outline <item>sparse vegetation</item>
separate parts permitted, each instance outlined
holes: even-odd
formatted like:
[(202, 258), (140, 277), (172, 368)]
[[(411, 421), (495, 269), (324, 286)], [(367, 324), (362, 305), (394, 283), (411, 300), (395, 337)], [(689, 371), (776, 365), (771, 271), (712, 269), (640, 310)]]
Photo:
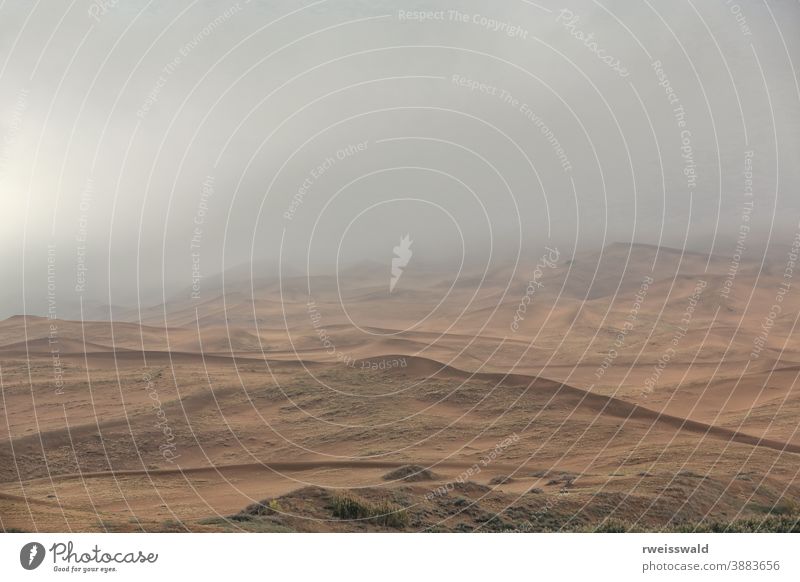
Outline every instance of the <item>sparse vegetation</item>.
[(113, 521), (106, 519), (102, 518), (98, 520), (98, 529), (105, 532), (110, 533), (123, 531), (127, 531), (127, 528), (124, 523)]
[(179, 533), (188, 531), (187, 526), (181, 522), (176, 520), (169, 519), (161, 522), (160, 526), (159, 531), (166, 532), (177, 532)]
[(384, 475), (382, 479), (389, 481), (404, 481), (408, 482), (429, 481), (437, 479), (439, 477), (430, 470), (418, 465), (404, 465)]
[(244, 531), (254, 533), (290, 533), (294, 531), (290, 528), (273, 520), (240, 514), (228, 518), (222, 517), (207, 518), (199, 521), (199, 525), (208, 526), (227, 532), (239, 532)]
[(589, 531), (600, 533), (625, 533), (633, 530), (633, 528), (628, 524), (621, 520), (615, 519), (607, 519), (598, 525), (590, 528)]
[(783, 498), (772, 504), (750, 503), (747, 508), (752, 511), (761, 514), (772, 516), (783, 516), (800, 515), (800, 507), (798, 507), (797, 503), (790, 499)]
[(408, 515), (406, 510), (394, 504), (388, 502), (372, 503), (350, 492), (335, 494), (332, 499), (332, 507), (333, 515), (341, 519), (354, 520), (367, 520), (388, 527), (401, 529), (408, 525)]
[(247, 507), (238, 514), (231, 516), (232, 520), (242, 521), (257, 516), (264, 516), (276, 513), (283, 513), (283, 509), (277, 498), (273, 498), (268, 500), (264, 500), (258, 503), (253, 504)]
[(663, 533), (800, 533), (800, 514), (795, 513), (791, 515), (772, 515), (762, 518), (750, 518), (731, 521), (713, 521), (697, 523), (684, 523), (660, 528), (642, 527), (626, 520), (612, 518), (604, 521), (598, 525), (594, 524), (582, 528), (577, 531), (605, 533), (650, 533), (654, 532)]
[(501, 485), (513, 482), (516, 480), (508, 475), (500, 475), (493, 478), (489, 481), (489, 485), (495, 486), (496, 485)]
[(676, 532), (719, 533), (800, 533), (800, 514), (796, 513), (792, 515), (773, 515), (760, 519), (754, 518), (738, 520), (730, 522), (712, 522), (681, 526), (675, 529)]

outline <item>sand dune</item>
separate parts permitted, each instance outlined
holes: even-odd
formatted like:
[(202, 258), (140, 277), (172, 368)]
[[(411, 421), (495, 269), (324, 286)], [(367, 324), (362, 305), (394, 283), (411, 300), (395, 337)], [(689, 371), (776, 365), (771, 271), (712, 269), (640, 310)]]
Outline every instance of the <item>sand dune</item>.
[[(798, 491), (797, 473), (800, 353), (792, 334), (800, 298), (789, 294), (765, 334), (763, 326), (783, 275), (779, 264), (742, 263), (728, 294), (722, 294), (730, 259), (644, 245), (616, 244), (597, 252), (564, 258), (543, 272), (534, 293), (527, 296), (533, 264), (468, 272), (454, 282), (451, 272), (423, 265), (404, 274), (406, 287), (389, 294), (386, 266), (363, 263), (334, 276), (262, 278), (252, 282), (243, 268), (206, 283), (202, 302), (175, 296), (162, 305), (127, 310), (127, 321), (74, 321), (16, 316), (0, 323), (0, 354), (6, 426), (0, 427), (0, 502), (4, 527), (97, 529), (98, 519), (118, 529), (170, 529), (163, 524), (178, 517), (190, 530), (215, 531), (234, 523), (221, 518), (272, 495), (299, 512), (305, 495), (309, 515), (323, 515), (337, 488), (355, 488), (377, 502), (386, 492), (429, 507), (415, 518), (423, 528), (432, 515), (447, 521), (447, 496), (430, 498), (431, 491), (455, 481), (475, 504), (521, 503), (536, 488), (546, 502), (565, 490), (572, 496), (564, 504), (588, 522), (613, 510), (657, 526), (677, 512), (681, 519), (692, 518), (663, 492), (679, 487), (691, 510), (721, 517), (777, 502)], [(411, 464), (437, 475), (427, 482), (385, 481), (384, 474)], [(295, 515), (272, 525), (305, 530), (303, 516)], [(605, 498), (636, 500), (609, 506)], [(464, 479), (460, 476), (476, 466), (481, 470)]]

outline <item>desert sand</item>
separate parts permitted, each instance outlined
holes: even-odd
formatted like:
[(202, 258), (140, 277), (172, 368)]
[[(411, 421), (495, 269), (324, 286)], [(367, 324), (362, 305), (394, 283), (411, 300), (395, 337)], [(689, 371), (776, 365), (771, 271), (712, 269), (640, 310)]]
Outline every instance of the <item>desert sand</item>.
[(398, 288), (389, 293), (387, 265), (360, 264), (330, 276), (235, 280), (204, 288), (201, 301), (179, 296), (162, 305), (115, 311), (104, 321), (73, 321), (18, 315), (0, 323), (0, 375), (3, 411), (0, 430), (0, 528), (9, 531), (559, 531), (597, 528), (614, 520), (652, 529), (794, 512), (799, 494), (800, 348), (795, 336), (800, 294), (790, 289), (780, 300), (780, 314), (769, 315), (784, 278), (782, 262), (742, 263), (725, 293), (731, 259), (644, 245), (616, 244), (545, 268), (520, 312), (536, 262), (456, 276), (444, 270), (408, 267)]

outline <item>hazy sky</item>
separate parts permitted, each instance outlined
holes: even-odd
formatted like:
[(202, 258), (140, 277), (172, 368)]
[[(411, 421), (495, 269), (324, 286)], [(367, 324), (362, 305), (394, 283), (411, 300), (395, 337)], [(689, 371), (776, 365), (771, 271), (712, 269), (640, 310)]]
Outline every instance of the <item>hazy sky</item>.
[(206, 276), (255, 260), (258, 275), (272, 276), (280, 259), (294, 271), (319, 270), (366, 259), (389, 263), (394, 245), (408, 232), (417, 256), (430, 261), (461, 259), (476, 264), (513, 258), (521, 246), (523, 261), (534, 262), (547, 242), (568, 249), (597, 249), (607, 242), (632, 240), (725, 253), (741, 230), (743, 204), (753, 202), (747, 245), (754, 253), (768, 240), (788, 245), (800, 221), (800, 89), (795, 69), (800, 63), (800, 5), (794, 0), (760, 2), (614, 1), (599, 3), (338, 1), (38, 2), (11, 0), (0, 7), (0, 264), (3, 274), (0, 315), (47, 312), (48, 261), (52, 262), (58, 303), (67, 314), (80, 296), (92, 303), (150, 304), (192, 285), (192, 274)]

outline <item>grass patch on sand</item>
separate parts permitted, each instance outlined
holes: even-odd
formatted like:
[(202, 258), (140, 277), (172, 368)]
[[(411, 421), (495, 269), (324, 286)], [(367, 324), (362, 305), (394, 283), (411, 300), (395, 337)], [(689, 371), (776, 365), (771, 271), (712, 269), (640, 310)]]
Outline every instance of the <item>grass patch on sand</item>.
[(207, 518), (197, 521), (201, 525), (218, 527), (222, 532), (236, 532), (265, 533), (293, 533), (294, 530), (286, 526), (276, 522), (256, 516), (247, 516), (239, 514), (229, 517), (221, 517)]
[(392, 503), (386, 502), (373, 503), (358, 496), (351, 492), (335, 493), (332, 499), (332, 512), (335, 517), (348, 520), (363, 520), (385, 526), (399, 529), (404, 528), (408, 525), (409, 519), (406, 510)]

